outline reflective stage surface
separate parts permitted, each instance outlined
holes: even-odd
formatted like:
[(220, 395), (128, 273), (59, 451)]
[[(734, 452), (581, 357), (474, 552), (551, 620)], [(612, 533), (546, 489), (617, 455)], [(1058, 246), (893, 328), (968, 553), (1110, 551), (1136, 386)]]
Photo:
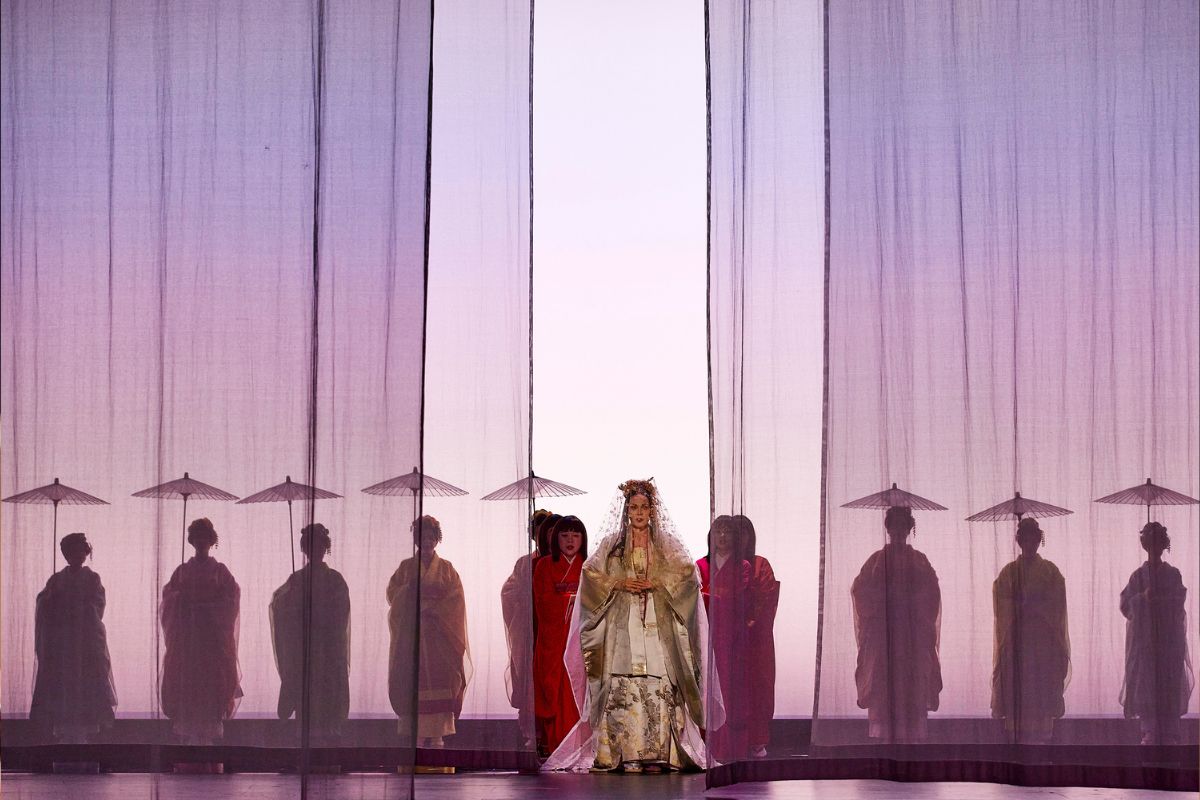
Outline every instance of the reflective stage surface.
[[(638, 776), (558, 774), (533, 776), (510, 773), (478, 773), (457, 775), (423, 775), (416, 778), (416, 796), (422, 800), (650, 800), (685, 798), (709, 798), (713, 800), (920, 800), (1167, 800), (1195, 797), (1192, 793), (1081, 788), (1043, 788), (971, 783), (896, 783), (885, 781), (788, 781), (738, 784), (705, 792), (703, 775)], [(5, 800), (59, 800), (63, 798), (87, 798), (91, 800), (208, 800), (217, 797), (233, 800), (288, 800), (299, 796), (299, 782), (295, 776), (255, 774), (220, 776), (191, 776), (128, 774), (93, 776), (59, 776), (6, 773), (0, 785)], [(313, 776), (309, 796), (318, 800), (382, 800), (404, 796), (405, 780), (378, 774)]]

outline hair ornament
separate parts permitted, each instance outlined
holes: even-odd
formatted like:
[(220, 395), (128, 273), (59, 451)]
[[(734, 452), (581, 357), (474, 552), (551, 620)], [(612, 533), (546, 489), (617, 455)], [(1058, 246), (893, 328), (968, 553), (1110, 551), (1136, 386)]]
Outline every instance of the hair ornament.
[(623, 494), (627, 502), (633, 495), (641, 494), (647, 497), (650, 501), (652, 505), (657, 505), (657, 487), (653, 482), (653, 478), (645, 480), (639, 479), (631, 479), (619, 484), (618, 488)]

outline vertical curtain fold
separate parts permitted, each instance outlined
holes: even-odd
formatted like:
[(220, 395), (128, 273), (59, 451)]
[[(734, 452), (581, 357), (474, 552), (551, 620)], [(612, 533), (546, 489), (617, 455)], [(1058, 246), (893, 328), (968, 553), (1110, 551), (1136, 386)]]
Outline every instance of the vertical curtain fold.
[[(1196, 8), (1190, 4), (1128, 2), (1006, 3), (838, 3), (829, 5), (829, 340), (824, 594), (815, 746), (927, 744), (928, 750), (890, 752), (928, 759), (946, 744), (1137, 744), (1146, 715), (1122, 704), (1122, 686), (1141, 661), (1172, 675), (1186, 669), (1178, 646), (1197, 647), (1194, 625), (1183, 642), (1139, 643), (1121, 600), (1123, 588), (1148, 557), (1139, 543), (1146, 507), (1097, 504), (1096, 499), (1149, 478), (1194, 496), (1197, 488), (1198, 284)], [(914, 511), (916, 536), (898, 530), (879, 512), (848, 509), (843, 504), (894, 483), (945, 505), (950, 511)], [(1196, 587), (1196, 507), (1158, 506), (1150, 514), (1169, 528), (1172, 548), (1165, 558), (1187, 589)], [(1017, 493), (1075, 512), (1031, 521), (1033, 546), (1021, 549), (1013, 516), (985, 523), (964, 519)], [(1194, 717), (1164, 743), (1195, 740)], [(1195, 594), (1190, 592), (1173, 613), (1195, 619)], [(917, 602), (925, 587), (940, 594), (940, 605)], [(1082, 748), (1072, 758), (1103, 759), (1102, 751)], [(1197, 709), (1194, 695), (1175, 714)]]
[[(1021, 780), (985, 764), (1026, 765), (1042, 757), (1038, 743), (1060, 745), (1055, 763), (1110, 764), (1094, 781), (1128, 780), (1117, 764), (1136, 770), (1150, 761), (1186, 768), (1186, 749), (1134, 746), (1196, 741), (1196, 701), (1187, 652), (1195, 652), (1196, 597), (1197, 506), (1154, 506), (1148, 514), (1168, 528), (1172, 546), (1161, 564), (1139, 544), (1148, 508), (1094, 502), (1147, 479), (1196, 497), (1200, 320), (1197, 299), (1198, 221), (1196, 9), (1191, 4), (1134, 2), (1000, 3), (845, 2), (799, 5), (709, 1), (708, 11), (709, 127), (709, 338), (714, 516), (743, 513), (755, 522), (761, 554), (770, 546), (817, 564), (817, 547), (802, 551), (795, 528), (821, 533), (818, 619), (812, 754), (876, 756), (937, 763), (947, 758), (981, 759), (979, 774)], [(1026, 556), (1015, 539), (1017, 520), (965, 521), (1016, 493), (1075, 512), (1027, 521)], [(713, 778), (802, 776), (804, 768), (749, 760), (738, 751)], [(805, 457), (823, 458), (820, 496), (808, 499), (783, 477)], [(773, 734), (788, 730), (788, 684), (803, 680), (795, 670), (779, 680)], [(806, 736), (772, 736), (768, 757), (799, 752)], [(813, 301), (825, 324), (826, 363), (818, 360), (820, 332), (802, 327)], [(815, 414), (824, 368), (824, 429), (803, 433), (803, 414)], [(788, 171), (800, 149), (827, 173)], [(797, 580), (779, 574), (781, 613)], [(808, 231), (815, 243), (810, 260), (793, 250)], [(812, 40), (812, 65), (797, 56), (806, 35)], [(932, 511), (904, 489), (949, 508)], [(777, 641), (780, 659), (803, 652)], [(806, 187), (814, 208), (796, 203)], [(1129, 686), (1143, 686), (1140, 709)]]
[[(368, 498), (359, 489), (420, 464), (428, 223), (432, 3), (380, 3), (355, 8), (281, 0), (267, 5), (174, 7), (118, 0), (102, 6), (51, 6), (7, 0), (4, 7), (1, 215), (5, 221), (0, 259), (2, 302), (3, 497), (58, 479), (109, 501), (110, 506), (59, 507), (57, 536), (83, 530), (94, 550), (88, 568), (104, 583), (103, 620), (116, 688), (117, 727), (87, 733), (90, 742), (177, 742), (160, 696), (164, 654), (159, 600), (181, 557), (181, 499), (146, 500), (130, 494), (188, 473), (242, 497), (290, 479), (341, 494), (341, 499), (295, 499), (292, 528), (284, 503), (242, 504), (190, 497), (185, 521), (208, 516), (220, 540), (212, 553), (238, 586), (238, 709), (224, 727), (223, 744), (294, 746), (318, 741), (300, 733), (315, 687), (291, 723), (276, 722), (282, 669), (267, 610), (298, 562), (301, 529), (313, 522), (327, 526), (334, 546), (325, 563), (349, 585), (349, 709), (353, 718), (391, 718), (390, 726), (343, 731), (339, 744), (402, 744), (386, 694), (389, 650), (384, 593), (397, 551), (411, 553), (411, 502)], [(52, 539), (50, 506), (3, 505), (4, 711), (19, 718), (30, 708), (35, 674), (53, 660), (53, 619), (35, 614), (35, 598), (46, 591)], [(319, 581), (304, 570), (300, 657), (311, 667)], [(6, 744), (66, 741), (53, 720), (26, 728), (8, 719)]]
[[(727, 560), (709, 544), (708, 564), (712, 574), (708, 595), (716, 676), (710, 676), (709, 689), (719, 688), (729, 730), (717, 733), (711, 757), (719, 762), (801, 753), (807, 730), (798, 720), (811, 714), (817, 589), (815, 563), (819, 541), (821, 402), (822, 260), (822, 93), (821, 4), (817, 2), (758, 2), (711, 0), (706, 4), (709, 119), (708, 278), (709, 372), (713, 530), (726, 523), (735, 528), (737, 545)], [(736, 577), (745, 561), (746, 579)]]

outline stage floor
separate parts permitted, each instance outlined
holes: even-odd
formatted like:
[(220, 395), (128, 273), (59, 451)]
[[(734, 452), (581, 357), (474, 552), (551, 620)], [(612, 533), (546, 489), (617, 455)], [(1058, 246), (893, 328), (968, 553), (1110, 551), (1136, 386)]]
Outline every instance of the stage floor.
[[(1194, 798), (1193, 793), (1082, 788), (1036, 788), (974, 783), (896, 783), (885, 781), (789, 781), (739, 784), (705, 792), (703, 775), (636, 776), (555, 774), (530, 776), (510, 773), (417, 776), (417, 800), (674, 800), (678, 798), (707, 798), (711, 800), (979, 800), (1168, 800)], [(156, 800), (289, 800), (300, 795), (296, 776), (275, 775), (185, 776), (136, 774), (110, 774), (98, 776), (61, 776), (5, 773), (0, 780), (0, 792), (6, 800), (138, 800), (149, 798)], [(403, 779), (377, 774), (312, 777), (309, 795), (314, 800), (385, 800), (402, 796)]]

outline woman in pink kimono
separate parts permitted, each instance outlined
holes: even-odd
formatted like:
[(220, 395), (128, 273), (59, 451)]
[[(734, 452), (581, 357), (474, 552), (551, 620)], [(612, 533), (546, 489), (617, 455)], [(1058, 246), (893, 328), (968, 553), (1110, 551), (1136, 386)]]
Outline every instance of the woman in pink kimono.
[(890, 742), (921, 742), (927, 737), (927, 712), (937, 711), (942, 683), (938, 650), (940, 627), (940, 590), (937, 576), (926, 556), (906, 543), (916, 524), (909, 507), (893, 506), (886, 511), (884, 525), (890, 541), (869, 557), (851, 587), (858, 655), (856, 674), (858, 705), (868, 711), (870, 738)]
[(174, 730), (187, 744), (209, 744), (223, 736), (223, 722), (233, 716), (242, 695), (237, 652), (240, 588), (227, 568), (208, 554), (219, 541), (213, 525), (206, 517), (192, 522), (188, 529), (188, 542), (195, 548), (195, 555), (176, 569), (163, 591), (161, 618), (166, 651), (163, 659), (161, 696), (163, 713), (172, 720)]
[(1120, 596), (1120, 610), (1127, 620), (1124, 682), (1120, 698), (1127, 718), (1140, 720), (1142, 744), (1178, 744), (1180, 737), (1180, 718), (1186, 713), (1193, 685), (1193, 679), (1188, 651), (1185, 604), (1186, 592), (1179, 570), (1163, 560), (1163, 553), (1171, 548), (1167, 528), (1156, 522), (1150, 522), (1141, 530), (1140, 541), (1149, 558), (1131, 576)]

